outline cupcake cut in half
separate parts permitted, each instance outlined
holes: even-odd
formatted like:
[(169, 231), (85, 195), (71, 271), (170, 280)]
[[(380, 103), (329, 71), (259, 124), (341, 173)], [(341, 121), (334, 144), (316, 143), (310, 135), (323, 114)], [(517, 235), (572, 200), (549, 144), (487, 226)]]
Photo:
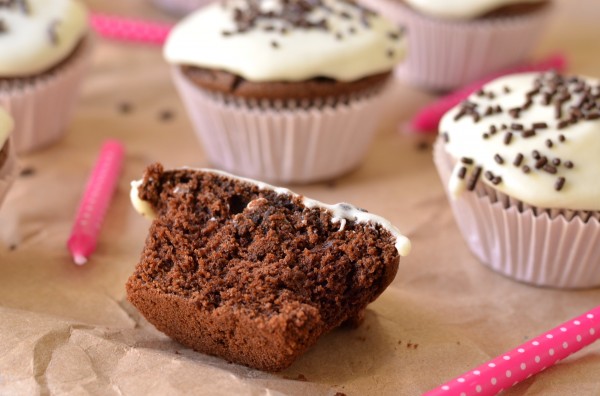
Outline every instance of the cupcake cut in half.
[(0, 101), (9, 107), (16, 124), (13, 136), (14, 146), (18, 152), (28, 152), (45, 146), (58, 140), (63, 136), (76, 100), (79, 85), (85, 71), (90, 52), (91, 40), (88, 36), (87, 12), (84, 6), (77, 0), (13, 0), (0, 2)]
[(383, 292), (395, 277), (401, 255), (409, 254), (410, 242), (385, 219), (347, 204), (327, 205), (295, 194), (285, 189), (211, 170), (178, 169), (166, 171), (158, 164), (149, 167), (142, 180), (132, 183), (132, 201), (138, 212), (154, 219), (139, 263), (127, 284), (128, 299), (154, 326), (179, 342), (198, 351), (263, 370), (276, 371), (284, 369), (316, 342), (321, 335), (344, 323), (360, 323), (365, 307)]
[(436, 149), (436, 164), (448, 191), (457, 221), (472, 251), (485, 263), (497, 271), (519, 280), (539, 285), (569, 288), (600, 286), (600, 269), (597, 264), (600, 258), (600, 187), (596, 181), (600, 179), (600, 82), (595, 79), (580, 77), (567, 77), (552, 73), (542, 74), (528, 73), (513, 75), (495, 80), (444, 116), (440, 125), (440, 135)]
[(365, 3), (383, 13), (407, 28), (410, 52), (406, 60), (399, 67), (399, 76), (407, 82), (423, 88), (439, 91), (453, 90), (507, 68), (515, 66), (525, 61), (535, 46), (551, 9), (552, 0), (364, 0)]
[(14, 124), (11, 116), (0, 106), (0, 205), (1, 205), (11, 185), (15, 179), (17, 174), (17, 161), (14, 154), (14, 147), (11, 146), (10, 135), (14, 127)]
[(165, 57), (173, 66), (174, 79), (198, 134), (212, 163), (225, 170), (245, 176), (281, 182), (309, 182), (338, 176), (358, 166), (374, 134), (383, 97), (382, 90), (390, 78), (392, 69), (405, 55), (405, 42), (402, 29), (357, 3), (339, 0), (308, 1), (304, 0), (283, 1), (279, 0), (260, 1), (236, 0), (211, 4), (193, 13), (178, 24), (168, 38), (164, 51)]

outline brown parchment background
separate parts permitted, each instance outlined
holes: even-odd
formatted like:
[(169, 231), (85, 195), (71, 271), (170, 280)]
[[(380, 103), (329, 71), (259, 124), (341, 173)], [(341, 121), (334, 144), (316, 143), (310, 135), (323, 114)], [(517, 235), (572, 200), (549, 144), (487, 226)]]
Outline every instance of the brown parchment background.
[[(145, 165), (158, 159), (168, 166), (209, 166), (195, 138), (170, 81), (167, 68), (157, 48), (98, 40), (94, 61), (67, 137), (60, 144), (22, 158), (22, 165), (36, 171), (17, 180), (0, 212), (0, 395), (58, 394), (63, 395), (170, 395), (174, 394), (221, 395), (334, 395), (337, 391), (350, 395), (417, 395), (600, 303), (600, 290), (560, 291), (536, 288), (516, 283), (486, 269), (469, 253), (458, 232), (432, 162), (430, 149), (418, 150), (418, 138), (397, 133), (395, 126), (435, 96), (397, 83), (386, 119), (364, 165), (355, 172), (332, 183), (293, 187), (298, 192), (326, 202), (348, 201), (388, 218), (413, 240), (413, 253), (401, 262), (399, 273), (391, 287), (369, 308), (364, 325), (357, 330), (340, 329), (329, 334), (288, 370), (278, 374), (261, 373), (188, 350), (156, 331), (125, 301), (124, 283), (136, 264), (149, 223), (131, 210), (128, 199), (129, 181), (140, 177)], [(86, 267), (73, 266), (65, 246), (76, 208), (101, 142), (107, 137), (118, 137), (127, 145), (127, 157), (119, 187), (105, 223), (97, 250)], [(557, 0), (557, 12), (536, 53), (536, 58), (560, 49), (569, 56), (572, 71), (600, 78), (600, 3), (596, 0)], [(589, 347), (506, 393), (512, 395), (600, 395), (600, 344)], [(92, 9), (124, 15), (171, 20), (141, 0), (89, 1)], [(132, 113), (124, 115), (117, 110), (120, 102), (131, 103)], [(175, 117), (169, 122), (160, 121), (160, 112), (170, 109)]]

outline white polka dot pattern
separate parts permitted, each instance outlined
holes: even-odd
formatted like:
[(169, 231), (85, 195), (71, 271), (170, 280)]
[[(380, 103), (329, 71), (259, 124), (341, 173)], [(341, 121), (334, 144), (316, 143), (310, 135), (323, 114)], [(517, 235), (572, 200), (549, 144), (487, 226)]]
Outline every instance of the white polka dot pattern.
[(600, 305), (587, 313), (565, 323), (506, 353), (499, 356), (429, 392), (425, 393), (424, 396), (450, 396), (495, 395), (544, 370), (600, 338), (600, 309)]

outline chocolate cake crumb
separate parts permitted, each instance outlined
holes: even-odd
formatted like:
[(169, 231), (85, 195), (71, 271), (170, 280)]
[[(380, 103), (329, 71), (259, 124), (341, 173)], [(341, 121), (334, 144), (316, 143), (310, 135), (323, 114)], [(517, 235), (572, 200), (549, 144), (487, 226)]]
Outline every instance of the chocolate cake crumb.
[(132, 112), (133, 108), (132, 104), (128, 102), (120, 102), (117, 107), (118, 111), (122, 114), (128, 114)]
[(149, 166), (139, 189), (139, 198), (149, 203), (156, 213), (139, 263), (126, 285), (128, 299), (153, 325), (177, 341), (195, 350), (266, 371), (278, 371), (290, 366), (294, 360), (314, 344), (321, 335), (346, 322), (357, 322), (367, 305), (384, 291), (396, 275), (399, 259), (395, 237), (379, 224), (361, 223), (346, 219), (344, 223), (332, 221), (332, 212), (320, 207), (306, 208), (302, 197), (268, 189), (221, 174), (187, 169), (164, 171), (160, 164)]
[(417, 143), (416, 147), (418, 151), (427, 151), (429, 148), (430, 147), (428, 142), (424, 140), (422, 140)]
[(159, 119), (164, 122), (166, 122), (172, 120), (174, 117), (174, 112), (170, 110), (166, 109), (167, 110), (162, 110), (159, 114)]
[(22, 177), (27, 177), (34, 176), (36, 173), (36, 169), (28, 166), (29, 167), (23, 167), (25, 168), (21, 169), (19, 176)]

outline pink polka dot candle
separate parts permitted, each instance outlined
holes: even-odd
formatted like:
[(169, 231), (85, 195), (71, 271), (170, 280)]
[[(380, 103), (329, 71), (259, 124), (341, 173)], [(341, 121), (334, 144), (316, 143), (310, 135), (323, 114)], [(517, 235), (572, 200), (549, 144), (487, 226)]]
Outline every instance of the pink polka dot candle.
[(423, 396), (480, 396), (495, 395), (544, 370), (600, 338), (600, 306), (580, 316), (562, 324), (555, 328), (527, 342), (512, 350), (497, 357), (427, 393)]

